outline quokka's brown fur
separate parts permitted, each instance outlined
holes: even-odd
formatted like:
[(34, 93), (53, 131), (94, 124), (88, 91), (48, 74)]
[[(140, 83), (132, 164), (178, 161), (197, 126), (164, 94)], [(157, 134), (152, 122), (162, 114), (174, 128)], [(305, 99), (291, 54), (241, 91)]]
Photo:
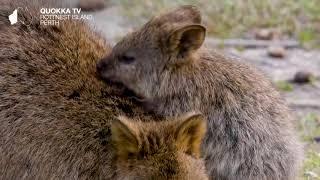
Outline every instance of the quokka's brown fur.
[[(61, 22), (60, 26), (41, 26), (36, 12), (40, 11), (27, 1), (28, 9), (19, 9), (19, 22), (11, 26), (7, 17), (18, 6), (5, 4), (0, 6), (0, 168), (0, 179), (132, 179), (207, 179), (203, 161), (199, 158), (201, 141), (206, 129), (205, 123), (198, 114), (190, 114), (177, 120), (160, 122), (148, 122), (150, 120), (156, 121), (157, 117), (152, 117), (143, 112), (135, 103), (120, 95), (123, 91), (121, 87), (105, 84), (96, 77), (96, 61), (111, 50), (100, 36), (92, 32), (84, 23), (71, 21)], [(134, 124), (125, 118), (115, 119), (120, 115), (127, 115)], [(147, 122), (133, 121), (140, 118)]]
[(140, 29), (126, 36), (116, 45), (108, 56), (101, 60), (97, 67), (102, 77), (109, 80), (122, 83), (140, 97), (146, 108), (160, 115), (171, 116), (197, 109), (208, 117), (208, 129), (203, 147), (203, 151), (206, 162), (206, 167), (210, 176), (219, 179), (250, 180), (291, 180), (296, 178), (298, 170), (302, 157), (302, 148), (293, 130), (291, 119), (285, 104), (271, 84), (263, 75), (252, 67), (220, 53), (215, 51), (210, 51), (201, 47), (205, 37), (205, 27), (201, 25), (201, 15), (195, 6), (183, 6), (153, 18)]

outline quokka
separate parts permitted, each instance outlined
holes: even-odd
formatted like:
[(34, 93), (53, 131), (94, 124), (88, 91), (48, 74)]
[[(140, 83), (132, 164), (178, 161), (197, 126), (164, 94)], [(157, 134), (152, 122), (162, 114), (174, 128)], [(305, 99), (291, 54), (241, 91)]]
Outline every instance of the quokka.
[(175, 116), (192, 110), (199, 111), (207, 117), (208, 127), (205, 139), (202, 148), (206, 164), (207, 171), (211, 178), (221, 179), (248, 180), (291, 180), (296, 178), (298, 170), (302, 157), (302, 148), (293, 129), (291, 119), (287, 107), (270, 82), (259, 72), (255, 68), (216, 51), (208, 50), (202, 46), (205, 39), (206, 29), (201, 23), (201, 16), (199, 10), (193, 6), (182, 6), (153, 18), (138, 30), (129, 34), (116, 44), (112, 51), (97, 64), (97, 68), (103, 78), (116, 82), (121, 83), (136, 94), (141, 100), (147, 110), (163, 116)]

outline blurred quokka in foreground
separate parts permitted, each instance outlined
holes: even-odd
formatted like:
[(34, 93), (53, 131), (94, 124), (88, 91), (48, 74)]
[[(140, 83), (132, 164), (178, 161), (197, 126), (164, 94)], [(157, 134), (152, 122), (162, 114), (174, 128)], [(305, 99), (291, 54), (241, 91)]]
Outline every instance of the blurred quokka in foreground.
[(207, 50), (201, 47), (205, 38), (205, 27), (201, 25), (201, 16), (198, 10), (192, 6), (183, 6), (174, 10), (153, 18), (140, 29), (126, 36), (113, 48), (112, 52), (97, 64), (97, 68), (103, 78), (121, 83), (133, 91), (137, 96), (141, 98), (146, 108), (160, 115), (173, 116), (193, 110), (198, 110), (208, 117), (208, 128), (203, 148), (207, 171), (213, 177), (220, 179), (249, 180), (291, 180), (296, 178), (298, 170), (302, 157), (302, 148), (294, 133), (289, 114), (286, 106), (268, 80), (252, 67), (239, 62), (217, 52)]
[[(123, 92), (121, 87), (105, 84), (100, 80), (96, 78), (96, 61), (102, 58), (110, 49), (100, 36), (94, 33), (84, 23), (71, 21), (61, 22), (60, 26), (41, 26), (38, 17), (33, 11), (29, 1), (25, 1), (30, 5), (27, 12), (19, 9), (19, 22), (11, 26), (7, 16), (19, 5), (10, 6), (0, 5), (0, 179), (6, 180), (35, 179), (162, 179), (186, 179), (203, 180), (207, 179), (204, 162), (199, 158), (201, 142), (206, 130), (206, 122), (197, 114), (188, 114), (173, 121), (155, 122), (156, 118), (144, 113), (136, 104), (119, 95)], [(127, 115), (130, 120), (125, 118), (115, 119), (118, 115)], [(145, 122), (133, 120), (142, 118)]]

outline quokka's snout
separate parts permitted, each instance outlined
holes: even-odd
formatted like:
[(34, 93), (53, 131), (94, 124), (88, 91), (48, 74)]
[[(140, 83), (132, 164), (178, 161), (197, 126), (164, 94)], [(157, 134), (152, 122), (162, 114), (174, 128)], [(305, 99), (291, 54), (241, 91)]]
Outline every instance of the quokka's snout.
[(107, 69), (110, 68), (110, 61), (109, 56), (107, 56), (103, 58), (97, 62), (96, 66), (97, 72), (101, 75), (102, 75), (109, 70)]
[(99, 60), (96, 65), (96, 70), (99, 77), (108, 82), (113, 82), (115, 83), (119, 81), (116, 81), (115, 74), (113, 66), (114, 63), (113, 62), (114, 59), (113, 59), (112, 55), (106, 55), (106, 56)]

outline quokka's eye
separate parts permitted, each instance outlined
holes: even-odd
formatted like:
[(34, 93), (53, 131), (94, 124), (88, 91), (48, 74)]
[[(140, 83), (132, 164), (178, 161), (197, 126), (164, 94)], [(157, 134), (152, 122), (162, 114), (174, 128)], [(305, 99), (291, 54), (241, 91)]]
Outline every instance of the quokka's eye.
[(120, 56), (119, 61), (122, 63), (129, 64), (135, 61), (135, 58), (132, 56), (122, 55), (124, 56)]

